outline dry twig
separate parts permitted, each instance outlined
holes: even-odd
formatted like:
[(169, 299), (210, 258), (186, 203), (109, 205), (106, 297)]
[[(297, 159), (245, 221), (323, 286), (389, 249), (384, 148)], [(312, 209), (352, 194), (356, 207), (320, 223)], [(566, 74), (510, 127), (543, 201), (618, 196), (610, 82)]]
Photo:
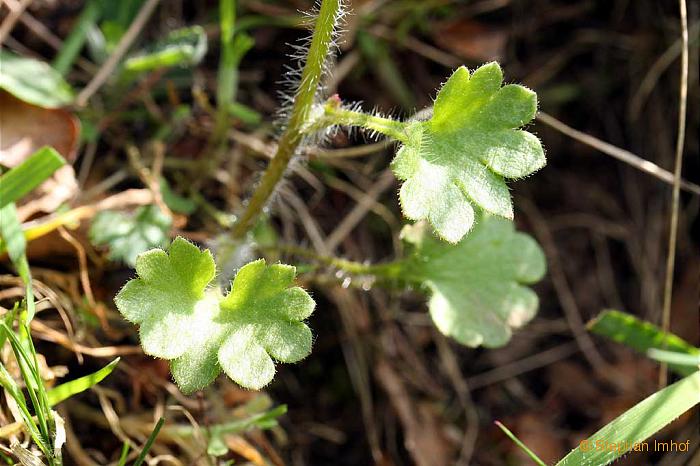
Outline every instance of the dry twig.
[[(677, 237), (680, 197), (682, 162), (684, 147), (686, 124), (689, 62), (688, 37), (687, 11), (686, 0), (679, 0), (682, 44), (678, 121), (678, 127), (675, 156), (675, 164), (673, 180), (673, 187), (671, 204), (670, 227), (665, 280), (662, 322), (662, 329), (666, 332), (670, 330), (671, 308)], [(668, 373), (666, 364), (661, 364), (659, 379), (659, 385), (662, 389), (667, 383)]]

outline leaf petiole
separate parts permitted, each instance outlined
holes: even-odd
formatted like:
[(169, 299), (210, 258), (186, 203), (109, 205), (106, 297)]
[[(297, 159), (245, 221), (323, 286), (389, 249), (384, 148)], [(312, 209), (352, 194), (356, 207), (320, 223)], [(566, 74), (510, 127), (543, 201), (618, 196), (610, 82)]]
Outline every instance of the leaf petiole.
[(345, 259), (337, 257), (321, 255), (312, 250), (303, 247), (292, 245), (279, 245), (275, 247), (265, 248), (260, 249), (267, 252), (280, 252), (309, 259), (322, 265), (328, 266), (353, 275), (370, 275), (379, 278), (390, 280), (399, 279), (402, 269), (402, 261), (395, 261), (378, 264), (369, 264)]
[(323, 114), (316, 122), (305, 129), (305, 133), (312, 133), (325, 128), (336, 125), (360, 127), (381, 134), (390, 138), (404, 143), (408, 143), (408, 136), (406, 132), (406, 123), (388, 118), (340, 107), (338, 99), (332, 96), (323, 106)]

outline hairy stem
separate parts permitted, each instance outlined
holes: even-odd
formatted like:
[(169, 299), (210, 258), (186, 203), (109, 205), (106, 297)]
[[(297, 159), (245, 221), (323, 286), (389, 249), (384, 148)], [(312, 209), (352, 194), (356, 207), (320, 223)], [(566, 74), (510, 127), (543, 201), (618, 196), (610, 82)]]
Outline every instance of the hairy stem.
[(370, 275), (378, 278), (389, 279), (398, 279), (401, 271), (401, 263), (397, 261), (380, 264), (367, 264), (336, 257), (319, 255), (315, 251), (305, 248), (293, 245), (277, 245), (279, 246), (268, 248), (263, 248), (263, 250), (279, 252), (310, 259), (321, 264), (332, 267), (347, 273), (355, 275)]
[(286, 129), (280, 138), (277, 150), (239, 220), (235, 225), (232, 232), (233, 237), (241, 239), (250, 231), (284, 174), (289, 164), (304, 136), (303, 129), (309, 118), (322, 74), (324, 63), (329, 53), (333, 39), (333, 33), (340, 6), (340, 0), (323, 0), (315, 26), (311, 44)]
[(400, 271), (400, 262), (392, 262), (381, 264), (367, 264), (336, 257), (316, 256), (315, 259), (319, 262), (335, 268), (353, 275), (370, 275), (378, 278), (391, 279), (398, 279)]
[(392, 119), (343, 108), (328, 101), (324, 107), (324, 114), (317, 123), (311, 128), (326, 127), (334, 125), (339, 125), (361, 127), (381, 134), (395, 140), (402, 142), (407, 142), (407, 136), (405, 130), (405, 123)]

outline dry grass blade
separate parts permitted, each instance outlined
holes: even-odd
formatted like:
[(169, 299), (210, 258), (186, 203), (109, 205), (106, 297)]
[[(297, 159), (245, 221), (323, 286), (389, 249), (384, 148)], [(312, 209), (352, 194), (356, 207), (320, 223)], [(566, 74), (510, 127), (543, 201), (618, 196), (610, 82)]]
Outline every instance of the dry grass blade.
[[(687, 6), (685, 0), (679, 0), (682, 44), (678, 120), (678, 127), (675, 156), (675, 163), (671, 204), (670, 227), (666, 268), (662, 321), (662, 330), (667, 333), (670, 329), (671, 313), (671, 306), (678, 228), (682, 163), (685, 139), (687, 104), (689, 63)], [(662, 364), (659, 376), (659, 383), (660, 387), (666, 386), (668, 377), (667, 364)]]
[[(549, 126), (567, 136), (621, 161), (639, 170), (649, 174), (659, 179), (668, 184), (674, 184), (674, 174), (649, 161), (644, 159), (633, 153), (620, 148), (587, 134), (577, 130), (567, 125), (548, 114), (540, 111), (536, 116), (537, 120)], [(700, 186), (694, 183), (680, 179), (680, 185), (684, 190), (700, 196)]]
[(23, 0), (19, 1), (15, 0), (4, 0), (3, 3), (9, 8), (10, 12), (0, 26), (0, 44), (2, 44), (7, 37), (19, 18), (32, 1), (33, 0)]

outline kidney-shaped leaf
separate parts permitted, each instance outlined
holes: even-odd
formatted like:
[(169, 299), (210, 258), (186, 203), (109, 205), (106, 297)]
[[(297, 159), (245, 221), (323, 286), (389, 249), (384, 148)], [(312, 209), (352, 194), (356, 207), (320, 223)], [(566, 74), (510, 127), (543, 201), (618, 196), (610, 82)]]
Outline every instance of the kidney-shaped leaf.
[(503, 178), (522, 178), (542, 168), (546, 163), (542, 145), (536, 136), (519, 128), (533, 119), (537, 109), (536, 93), (520, 85), (501, 86), (503, 78), (500, 66), (495, 62), (480, 67), (471, 76), (466, 67), (459, 67), (439, 91), (430, 120), (410, 123), (406, 128), (408, 135), (392, 164), (396, 176), (404, 181), (400, 193), (401, 206), (406, 216), (414, 220), (427, 219), (441, 238), (453, 243), (459, 241), (473, 226), (475, 215), (474, 207), (507, 218), (512, 218), (513, 214), (509, 190)]
[(219, 291), (207, 287), (215, 276), (215, 264), (210, 251), (201, 251), (194, 245), (179, 237), (170, 246), (169, 254), (157, 248), (140, 255), (136, 263), (137, 278), (128, 282), (115, 299), (118, 309), (130, 321), (139, 324), (142, 347), (147, 354), (169, 360), (173, 377), (183, 392), (188, 393), (209, 385), (222, 370), (240, 386), (257, 390), (272, 381), (275, 370), (273, 360), (290, 363), (299, 361), (311, 353), (312, 333), (303, 321), (312, 314), (315, 302), (302, 288), (294, 286), (295, 267), (281, 264), (267, 265), (263, 259), (248, 263), (238, 271), (228, 295), (224, 297)]
[(403, 262), (400, 276), (408, 281), (423, 284), (430, 292), (429, 310), (434, 323), (441, 332), (468, 346), (498, 347), (504, 345), (510, 338), (513, 329), (525, 324), (535, 315), (538, 305), (538, 297), (532, 290), (524, 285), (535, 283), (543, 277), (546, 267), (544, 254), (536, 241), (529, 236), (515, 231), (511, 221), (495, 217), (484, 217), (475, 227), (472, 233), (458, 244), (454, 245), (440, 241), (427, 231), (423, 224), (417, 224), (406, 228), (403, 233), (404, 239), (414, 244), (413, 254)]

